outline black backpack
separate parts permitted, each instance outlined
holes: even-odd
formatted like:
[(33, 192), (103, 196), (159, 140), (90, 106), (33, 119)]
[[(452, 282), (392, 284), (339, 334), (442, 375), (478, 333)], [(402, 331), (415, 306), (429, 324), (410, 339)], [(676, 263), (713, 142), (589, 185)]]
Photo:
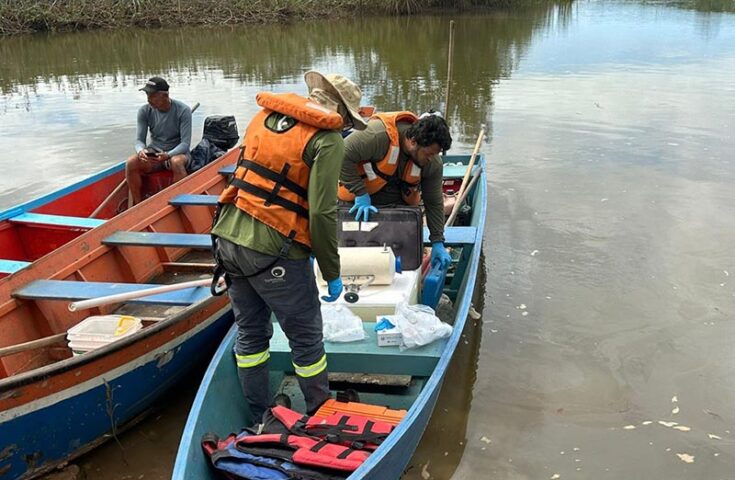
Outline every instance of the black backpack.
[(204, 120), (203, 138), (208, 140), (214, 145), (224, 151), (228, 150), (237, 144), (239, 137), (236, 121), (234, 116), (209, 116)]

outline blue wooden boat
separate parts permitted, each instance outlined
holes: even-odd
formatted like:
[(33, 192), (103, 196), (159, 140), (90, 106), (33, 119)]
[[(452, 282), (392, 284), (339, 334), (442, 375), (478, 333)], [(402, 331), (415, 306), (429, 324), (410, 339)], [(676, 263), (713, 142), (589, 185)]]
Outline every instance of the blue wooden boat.
[[(396, 347), (377, 347), (373, 324), (365, 324), (366, 340), (345, 344), (325, 343), (330, 372), (410, 376), (410, 383), (402, 388), (388, 392), (360, 392), (361, 400), (370, 403), (408, 409), (406, 416), (388, 438), (349, 479), (395, 480), (400, 477), (409, 461), (425, 429), (436, 403), (447, 369), (461, 336), (471, 305), (479, 264), (485, 220), (487, 195), (483, 157), (477, 164), (479, 180), (470, 192), (471, 213), (469, 225), (446, 228), (446, 243), (459, 253), (453, 272), (448, 275), (444, 290), (454, 301), (456, 310), (451, 337), (420, 348), (402, 352)], [(233, 327), (219, 347), (207, 371), (197, 394), (183, 433), (172, 478), (178, 480), (219, 478), (202, 452), (200, 441), (205, 433), (214, 432), (221, 436), (238, 431), (252, 423), (238, 382), (235, 362), (232, 354), (236, 332)], [(271, 386), (273, 392), (285, 389), (294, 396), (294, 407), (299, 404), (297, 389), (288, 390), (293, 383), (291, 359), (286, 338), (275, 321), (270, 348)], [(470, 157), (463, 155), (445, 157), (444, 179), (461, 179)], [(423, 238), (428, 242), (428, 231)]]
[[(216, 200), (234, 166), (238, 151), (233, 151), (144, 202), (108, 220), (101, 218), (93, 228), (84, 228), (56, 249), (0, 280), (0, 479), (28, 479), (44, 474), (109, 439), (137, 419), (168, 388), (191, 373), (196, 366), (204, 367), (233, 322), (227, 297), (211, 297), (208, 287), (199, 287), (73, 312), (68, 309), (68, 302), (185, 281), (194, 278), (211, 277), (212, 263), (208, 233)], [(76, 357), (66, 342), (66, 331), (90, 315), (104, 315), (113, 313), (133, 315), (143, 320), (143, 328), (130, 336)], [(45, 213), (45, 222), (74, 223), (58, 213)], [(109, 175), (104, 175), (90, 181), (89, 186)], [(116, 167), (106, 173), (119, 173)]]

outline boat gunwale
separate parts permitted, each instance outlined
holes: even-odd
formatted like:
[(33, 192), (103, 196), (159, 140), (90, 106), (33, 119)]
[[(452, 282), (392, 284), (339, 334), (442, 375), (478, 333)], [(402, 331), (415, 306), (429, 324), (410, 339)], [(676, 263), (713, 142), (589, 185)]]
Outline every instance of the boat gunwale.
[(470, 267), (465, 274), (460, 290), (462, 294), (462, 300), (456, 314), (452, 332), (434, 369), (403, 419), (392, 433), (347, 479), (352, 480), (364, 477), (374, 469), (403, 437), (403, 435), (414, 423), (423, 412), (432, 394), (440, 387), (464, 329), (472, 302), (483, 243), (484, 231), (487, 209), (487, 178), (485, 154), (479, 154), (478, 163), (482, 166), (476, 192), (482, 195), (473, 202), (481, 208), (478, 225), (474, 225), (477, 229), (471, 257), (469, 261)]

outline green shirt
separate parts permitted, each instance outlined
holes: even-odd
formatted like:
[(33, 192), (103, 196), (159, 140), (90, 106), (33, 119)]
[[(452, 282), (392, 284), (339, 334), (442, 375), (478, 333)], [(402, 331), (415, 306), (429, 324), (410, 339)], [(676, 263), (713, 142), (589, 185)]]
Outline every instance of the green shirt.
[[(345, 140), (345, 156), (340, 175), (340, 180), (354, 195), (361, 195), (367, 193), (364, 181), (361, 177), (357, 169), (358, 164), (365, 161), (372, 161), (377, 162), (383, 159), (390, 147), (390, 140), (384, 124), (378, 118), (368, 122), (366, 130), (352, 132)], [(422, 168), (420, 188), (430, 235), (430, 242), (444, 241), (444, 211), (442, 186), (443, 180), (443, 162), (439, 156), (435, 156)], [(400, 189), (397, 185), (386, 185), (383, 189), (371, 195), (371, 203), (377, 207), (404, 204)], [(401, 148), (398, 159), (397, 172), (403, 172), (407, 163), (411, 161), (409, 155)], [(404, 122), (398, 122), (397, 127), (399, 134), (399, 145), (403, 145), (406, 132), (411, 124)]]
[[(344, 152), (344, 143), (340, 133), (335, 130), (321, 130), (312, 137), (304, 150), (303, 161), (312, 162), (308, 186), (309, 226), (312, 245), (311, 249), (304, 245), (294, 242), (287, 256), (292, 259), (302, 259), (314, 254), (325, 279), (336, 279), (340, 274), (340, 262), (337, 250), (336, 225), (336, 206), (338, 175)], [(213, 233), (234, 243), (268, 255), (277, 256), (286, 238), (283, 234), (257, 220), (232, 204), (223, 207)], [(276, 123), (286, 116), (275, 115), (268, 118), (269, 124)]]

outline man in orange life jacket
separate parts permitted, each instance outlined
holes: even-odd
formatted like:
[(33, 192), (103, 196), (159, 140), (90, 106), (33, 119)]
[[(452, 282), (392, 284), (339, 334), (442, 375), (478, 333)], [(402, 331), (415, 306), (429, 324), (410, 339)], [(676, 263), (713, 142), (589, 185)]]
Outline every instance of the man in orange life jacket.
[(378, 212), (376, 206), (417, 205), (423, 200), (432, 245), (431, 262), (440, 261), (446, 268), (452, 260), (444, 245), (444, 214), (442, 184), (443, 178), (443, 163), (438, 153), (450, 149), (452, 140), (447, 124), (438, 113), (426, 113), (419, 118), (410, 111), (374, 114), (365, 130), (353, 133), (345, 139), (345, 157), (340, 175), (339, 200), (354, 203), (349, 212), (356, 213), (356, 220), (368, 221), (370, 213)]
[(212, 231), (216, 242), (215, 257), (229, 279), (229, 294), (238, 329), (235, 353), (241, 385), (254, 422), (260, 422), (263, 412), (273, 403), (269, 387), (269, 341), (272, 335), (271, 312), (275, 315), (288, 339), (292, 352), (292, 362), (306, 402), (307, 413), (313, 414), (329, 395), (318, 289), (309, 257), (313, 254), (328, 282), (328, 301), (336, 301), (343, 291), (336, 235), (336, 212), (338, 176), (344, 153), (341, 131), (347, 128), (363, 129), (367, 125), (358, 112), (361, 96), (360, 88), (344, 76), (311, 71), (304, 74), (310, 97), (262, 92), (255, 98), (262, 109), (250, 123), (245, 134), (238, 167), (230, 184), (220, 196), (221, 210)]

